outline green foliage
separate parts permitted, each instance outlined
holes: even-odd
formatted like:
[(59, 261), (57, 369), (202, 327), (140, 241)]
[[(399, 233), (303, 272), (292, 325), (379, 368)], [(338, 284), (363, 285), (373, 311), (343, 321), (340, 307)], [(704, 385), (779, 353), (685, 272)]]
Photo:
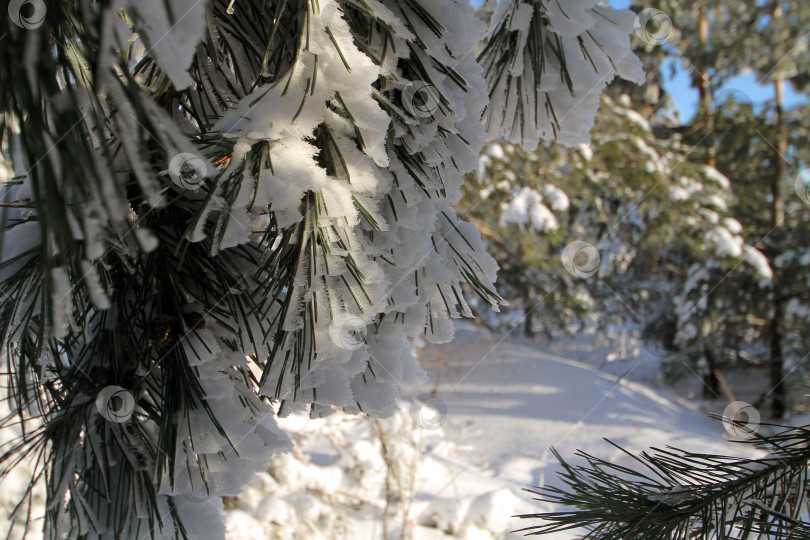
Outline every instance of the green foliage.
[[(574, 148), (543, 145), (532, 151), (498, 143), (483, 159), (481, 172), (466, 184), (463, 206), (489, 241), (490, 251), (501, 266), (500, 281), (503, 292), (518, 312), (536, 311), (539, 326), (549, 334), (558, 330), (574, 331), (593, 326), (604, 329), (612, 325), (643, 325), (672, 291), (666, 283), (675, 283), (693, 261), (709, 255), (712, 249), (703, 241), (707, 233), (725, 216), (730, 194), (724, 178), (691, 157), (694, 149), (682, 142), (677, 134), (659, 140), (647, 119), (629, 103), (626, 95), (614, 100), (605, 96), (589, 146)], [(506, 223), (502, 218), (503, 211), (524, 187), (541, 194), (551, 186), (569, 195), (569, 207), (553, 208), (553, 198), (544, 198), (555, 218), (541, 230), (527, 224)], [(592, 244), (600, 254), (597, 268), (592, 277), (584, 278), (565, 269), (565, 247), (576, 240)]]
[[(587, 461), (584, 465), (569, 464), (555, 451), (563, 466), (560, 476), (566, 488), (549, 487), (536, 493), (540, 500), (575, 509), (524, 515), (520, 518), (540, 518), (548, 523), (521, 529), (529, 534), (540, 535), (583, 527), (588, 530), (579, 538), (609, 540), (714, 539), (809, 538), (810, 522), (803, 521), (808, 515), (806, 492), (808, 481), (807, 462), (810, 456), (806, 442), (810, 436), (809, 429), (762, 425), (779, 431), (774, 435), (752, 434), (752, 443), (770, 453), (763, 459), (746, 459), (669, 449), (653, 449), (636, 456), (617, 446), (635, 461), (626, 467), (579, 451), (578, 457)], [(737, 429), (745, 429), (745, 425), (737, 424)]]
[[(681, 360), (701, 366), (707, 382), (728, 365), (768, 365), (771, 381), (763, 396), (771, 399), (773, 416), (781, 417), (787, 404), (786, 386), (806, 373), (810, 262), (808, 198), (803, 173), (810, 161), (805, 105), (788, 110), (779, 99), (783, 83), (806, 93), (808, 81), (807, 33), (810, 28), (810, 13), (801, 1), (716, 3), (703, 1), (677, 2), (666, 0), (635, 4), (637, 9), (658, 8), (672, 23), (673, 29), (658, 46), (647, 45), (648, 53), (677, 60), (691, 73), (694, 88), (703, 90), (701, 107), (691, 124), (656, 127), (664, 138), (679, 134), (691, 150), (689, 161), (712, 164), (731, 181), (726, 210), (710, 221), (720, 226), (707, 232), (708, 253), (699, 257), (696, 251), (680, 257), (682, 274), (677, 280), (678, 293), (649, 328), (667, 333)], [(764, 424), (755, 432), (750, 430), (751, 442), (770, 453), (763, 459), (745, 459), (668, 449), (634, 456), (636, 466), (623, 466), (580, 452), (586, 463), (579, 466), (556, 454), (563, 465), (562, 487), (544, 487), (539, 493), (542, 500), (564, 506), (561, 510), (521, 516), (545, 521), (523, 530), (533, 535), (583, 528), (582, 538), (648, 539), (671, 538), (766, 538), (783, 539), (810, 538), (810, 508), (807, 503), (810, 430)], [(778, 98), (754, 107), (743, 92), (718, 92), (726, 80), (751, 70), (761, 84), (773, 84)]]

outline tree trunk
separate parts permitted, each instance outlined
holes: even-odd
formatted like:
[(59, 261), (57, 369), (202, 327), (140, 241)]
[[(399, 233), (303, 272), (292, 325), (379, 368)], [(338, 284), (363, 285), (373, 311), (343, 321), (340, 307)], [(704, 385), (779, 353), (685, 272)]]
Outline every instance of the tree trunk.
[[(705, 138), (707, 150), (706, 157), (706, 164), (712, 167), (716, 167), (716, 155), (715, 140), (713, 133), (715, 126), (714, 112), (712, 108), (713, 97), (710, 84), (710, 77), (707, 66), (702, 65), (698, 66), (699, 75), (698, 86), (699, 96), (699, 115), (708, 133)], [(706, 371), (703, 376), (703, 399), (716, 399), (720, 394), (720, 385), (716, 373), (717, 366), (715, 355), (708, 341), (704, 342), (704, 356), (707, 364)], [(698, 7), (698, 29), (699, 39), (703, 49), (707, 49), (709, 38), (709, 21), (703, 8)]]
[(533, 292), (533, 287), (529, 287), (526, 295), (525, 302), (524, 333), (525, 337), (529, 339), (535, 338), (536, 334), (534, 328), (534, 313), (537, 306), (532, 304)]
[(774, 307), (774, 314), (771, 322), (770, 335), (770, 380), (772, 389), (771, 414), (776, 419), (782, 418), (786, 412), (787, 404), (786, 394), (784, 382), (784, 363), (783, 359), (781, 325), (782, 315), (782, 302), (776, 299)]
[(775, 115), (774, 119), (776, 126), (777, 139), (776, 144), (776, 153), (774, 165), (774, 175), (771, 184), (772, 206), (771, 204), (772, 222), (774, 228), (784, 226), (785, 212), (781, 186), (784, 174), (784, 160), (786, 159), (788, 143), (783, 124), (784, 79), (777, 78), (774, 82), (776, 105)]
[(527, 313), (524, 323), (524, 332), (526, 338), (532, 339), (536, 336), (533, 326), (533, 317), (531, 311)]
[[(784, 359), (782, 347), (782, 331), (781, 327), (783, 310), (782, 302), (780, 298), (779, 289), (780, 282), (778, 274), (774, 272), (773, 284), (774, 304), (773, 315), (770, 324), (770, 379), (772, 400), (771, 405), (771, 414), (776, 419), (782, 418), (786, 410), (786, 395), (784, 383)], [(785, 212), (781, 189), (784, 173), (784, 160), (787, 153), (787, 138), (783, 128), (783, 109), (784, 81), (778, 77), (774, 82), (776, 102), (775, 120), (777, 136), (777, 144), (774, 168), (774, 174), (771, 181), (771, 190), (772, 200), (771, 209), (772, 225), (774, 232), (784, 225)], [(771, 268), (776, 268), (772, 263)]]
[(704, 354), (707, 364), (703, 379), (704, 384), (703, 391), (703, 399), (717, 399), (720, 395), (720, 382), (717, 376), (717, 371), (718, 367), (715, 355), (710, 345), (706, 344), (704, 346)]
[[(699, 73), (698, 87), (699, 95), (699, 111), (700, 117), (706, 124), (706, 129), (708, 133), (706, 138), (707, 152), (707, 165), (714, 167), (716, 164), (716, 148), (714, 142), (714, 138), (711, 134), (714, 129), (714, 119), (711, 109), (713, 98), (710, 83), (710, 76), (706, 65), (697, 66)], [(698, 22), (699, 38), (704, 50), (707, 46), (709, 37), (709, 22), (703, 7), (698, 7)]]

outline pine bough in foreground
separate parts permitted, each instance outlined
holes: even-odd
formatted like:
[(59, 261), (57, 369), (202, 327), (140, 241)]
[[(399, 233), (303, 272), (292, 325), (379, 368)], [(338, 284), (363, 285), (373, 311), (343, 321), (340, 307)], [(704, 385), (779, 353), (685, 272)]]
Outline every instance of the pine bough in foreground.
[(770, 452), (763, 459), (747, 459), (691, 452), (671, 448), (659, 449), (633, 457), (638, 466), (634, 470), (580, 451), (577, 455), (588, 463), (581, 465), (568, 464), (556, 451), (552, 450), (563, 467), (560, 477), (566, 487), (549, 487), (536, 492), (539, 501), (550, 502), (570, 509), (519, 516), (523, 518), (542, 519), (545, 523), (521, 529), (532, 536), (583, 528), (587, 531), (578, 538), (608, 540), (713, 539), (784, 539), (796, 540), (810, 538), (810, 503), (807, 498), (810, 429), (764, 424), (759, 429), (774, 429), (775, 435), (765, 435), (752, 429), (744, 422), (723, 418), (736, 435), (751, 437), (746, 441)]
[[(1, 450), (4, 472), (27, 460), (47, 490), (44, 530), (46, 538), (223, 538), (220, 495), (234, 494), (273, 454), (290, 448), (289, 439), (276, 426), (272, 416), (307, 408), (315, 418), (335, 410), (384, 416), (395, 410), (396, 386), (422, 376), (407, 339), (422, 334), (435, 343), (452, 339), (452, 319), (472, 314), (463, 297), (464, 282), (493, 307), (502, 301), (493, 288), (496, 269), (474, 228), (455, 214), (463, 174), (476, 167), (486, 131), (532, 144), (559, 136), (567, 143), (584, 142), (603, 86), (616, 75), (638, 81), (644, 76), (628, 44), (634, 16), (587, 0), (564, 3), (522, 0), (501, 1), (489, 32), (462, 0), (217, 0), (113, 0), (105, 3), (33, 2), (34, 12), (10, 3), (0, 70), (2, 151), (15, 172), (3, 185), (0, 325), (11, 415), (2, 420), (6, 429), (20, 429), (20, 436)], [(14, 517), (27, 528), (33, 498), (26, 497)]]

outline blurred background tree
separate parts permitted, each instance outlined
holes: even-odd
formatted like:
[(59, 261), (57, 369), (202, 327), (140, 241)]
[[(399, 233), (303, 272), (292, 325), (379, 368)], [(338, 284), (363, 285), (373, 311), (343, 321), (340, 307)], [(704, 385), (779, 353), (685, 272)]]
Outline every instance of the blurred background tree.
[[(531, 280), (529, 268), (557, 285), (544, 302), (558, 302), (575, 311), (580, 298), (564, 279), (555, 255), (572, 239), (590, 236), (602, 260), (592, 279), (578, 281), (598, 313), (612, 313), (610, 297), (599, 293), (609, 286), (636, 314), (624, 322), (661, 344), (675, 362), (700, 369), (706, 398), (735, 397), (722, 373), (740, 372), (763, 391), (753, 406), (775, 420), (803, 410), (797, 396), (803, 395), (810, 308), (810, 225), (808, 107), (810, 8), (802, 1), (753, 1), (727, 2), (656, 0), (630, 3), (639, 14), (637, 50), (648, 71), (647, 86), (634, 89), (616, 84), (601, 109), (587, 163), (573, 155), (566, 159), (537, 152), (536, 174), (526, 181), (507, 170), (524, 170), (521, 153), (506, 151), (503, 155), (518, 166), (493, 167), (485, 157), (484, 189), (507, 191), (505, 209), (515, 204), (525, 187), (551, 182), (571, 196), (571, 206), (552, 230), (501, 228), (491, 250), (496, 256), (502, 242), (520, 264), (506, 261), (507, 296), (516, 311), (529, 309), (522, 280)], [(580, 452), (584, 464), (569, 464), (563, 456), (562, 487), (542, 488), (540, 499), (564, 506), (565, 510), (522, 516), (545, 520), (525, 530), (540, 535), (584, 526), (584, 538), (807, 538), (810, 531), (806, 502), (809, 430), (773, 424), (748, 434), (748, 440), (770, 452), (763, 460), (747, 460), (667, 449), (640, 454), (634, 471)], [(698, 97), (697, 111), (689, 120), (681, 120), (662, 84), (667, 69), (687, 72)], [(772, 99), (757, 104), (746, 92), (727, 87), (729, 82), (749, 73), (772, 90)], [(604, 220), (605, 196), (617, 195), (618, 221)], [(554, 177), (555, 161), (561, 161), (584, 173)], [(626, 265), (614, 265), (614, 244), (629, 246)], [(644, 167), (646, 158), (654, 150), (661, 168)], [(526, 258), (531, 237), (545, 249)], [(624, 108), (621, 92), (633, 93), (632, 108)], [(790, 106), (785, 97), (789, 91), (802, 97)], [(601, 182), (612, 184), (607, 193), (600, 192)], [(640, 235), (635, 233), (637, 220), (645, 224)], [(642, 130), (638, 115), (650, 126)]]
[[(806, 105), (787, 110), (785, 103), (786, 84), (796, 92), (807, 94), (810, 69), (807, 34), (810, 30), (810, 9), (798, 0), (748, 1), (719, 4), (700, 0), (683, 2), (665, 1), (634, 3), (635, 9), (656, 8), (676, 23), (664, 46), (692, 75), (692, 85), (700, 92), (698, 111), (693, 120), (681, 128), (686, 141), (696, 145), (702, 158), (732, 179), (733, 202), (731, 213), (743, 226), (741, 237), (764, 254), (772, 274), (769, 284), (743, 286), (734, 279), (716, 281), (717, 276), (709, 276), (709, 282), (718, 283), (712, 296), (723, 321), (717, 325), (710, 320), (719, 318), (705, 310), (705, 325), (690, 345), (710, 350), (720, 343), (734, 343), (730, 351), (720, 350), (720, 360), (747, 358), (758, 364), (768, 363), (770, 414), (781, 419), (788, 407), (785, 379), (805, 354), (794, 347), (796, 330), (806, 324), (807, 297), (806, 286), (808, 244), (804, 232), (807, 226), (806, 188), (801, 187), (801, 171), (808, 165), (807, 129), (801, 124), (807, 113)], [(773, 99), (756, 108), (744, 92), (731, 90), (717, 91), (724, 82), (750, 71), (760, 84), (773, 86)], [(709, 364), (712, 374), (718, 368)]]
[[(572, 148), (542, 144), (532, 150), (494, 142), (483, 152), (478, 173), (465, 185), (462, 207), (481, 230), (501, 268), (501, 290), (511, 305), (501, 316), (481, 312), (491, 326), (521, 327), (527, 337), (589, 331), (603, 338), (632, 336), (631, 354), (645, 340), (670, 359), (665, 365), (673, 375), (681, 365), (700, 372), (705, 398), (733, 397), (733, 389), (722, 382), (722, 371), (754, 368), (768, 373), (757, 405), (768, 403), (772, 417), (781, 418), (790, 406), (786, 384), (801, 381), (802, 346), (798, 337), (808, 321), (808, 201), (802, 172), (808, 164), (806, 105), (786, 106), (785, 87), (803, 95), (808, 91), (810, 11), (798, 1), (717, 3), (665, 1), (631, 3), (638, 15), (635, 50), (647, 70), (646, 84), (637, 86), (618, 81), (605, 93), (590, 145)], [(684, 122), (665, 86), (668, 70), (685, 70), (699, 98), (696, 113)], [(730, 81), (752, 71), (760, 84), (772, 86), (774, 98), (757, 106), (745, 92), (723, 87)]]

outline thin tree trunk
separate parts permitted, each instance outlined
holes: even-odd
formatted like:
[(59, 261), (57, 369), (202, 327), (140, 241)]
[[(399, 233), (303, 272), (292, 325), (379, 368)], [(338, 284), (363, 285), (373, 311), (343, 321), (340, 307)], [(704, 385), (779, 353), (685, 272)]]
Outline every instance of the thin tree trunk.
[(771, 322), (770, 343), (771, 362), (770, 369), (771, 394), (772, 398), (771, 407), (771, 414), (775, 419), (779, 419), (783, 417), (786, 411), (787, 406), (786, 401), (786, 391), (784, 383), (784, 366), (782, 346), (781, 321), (782, 319), (782, 302), (776, 299), (774, 307), (774, 314)]
[[(780, 279), (775, 271), (773, 280), (774, 302), (773, 316), (770, 322), (770, 382), (772, 390), (771, 412), (773, 417), (777, 419), (782, 418), (786, 410), (786, 392), (784, 384), (784, 357), (782, 347), (782, 321), (783, 307), (779, 292)], [(788, 142), (783, 127), (783, 115), (784, 81), (778, 77), (774, 82), (774, 86), (776, 102), (775, 120), (777, 136), (777, 145), (774, 167), (774, 174), (771, 181), (771, 189), (772, 201), (771, 208), (772, 226), (775, 230), (784, 226), (785, 212), (781, 186), (784, 174), (784, 158), (787, 153)]]
[[(699, 114), (708, 132), (705, 139), (707, 148), (706, 165), (716, 167), (716, 154), (715, 139), (713, 133), (715, 125), (714, 111), (712, 111), (713, 97), (710, 84), (710, 76), (706, 65), (699, 65), (698, 69), (699, 73), (698, 88), (699, 94)], [(715, 355), (708, 340), (704, 345), (704, 356), (707, 364), (703, 379), (703, 398), (708, 399), (715, 399), (719, 396), (720, 386), (716, 373), (717, 368)], [(703, 8), (698, 7), (698, 29), (699, 39), (703, 49), (707, 49), (709, 38), (709, 21)]]
[(776, 145), (777, 149), (774, 166), (774, 175), (771, 184), (772, 206), (771, 204), (772, 222), (773, 227), (780, 227), (784, 225), (785, 211), (781, 186), (784, 174), (784, 160), (786, 156), (788, 143), (787, 138), (784, 132), (783, 119), (784, 83), (784, 79), (778, 78), (774, 82), (774, 86), (776, 102), (775, 118), (774, 119), (776, 125), (777, 139)]
[(536, 335), (533, 326), (533, 312), (529, 311), (526, 316), (524, 323), (524, 331), (525, 337), (529, 339), (533, 339)]
[[(716, 148), (712, 133), (714, 129), (714, 122), (713, 113), (711, 110), (713, 99), (710, 83), (710, 75), (706, 66), (702, 65), (698, 66), (699, 76), (698, 84), (699, 98), (699, 112), (700, 116), (706, 124), (706, 128), (709, 133), (706, 138), (707, 150), (707, 164), (713, 167), (716, 165)], [(698, 11), (698, 23), (699, 37), (701, 44), (704, 49), (707, 47), (709, 38), (709, 21), (703, 8), (699, 6)]]
[(526, 338), (533, 339), (536, 335), (534, 328), (534, 310), (532, 309), (527, 310), (524, 322), (524, 334)]
[(534, 328), (534, 313), (537, 306), (533, 303), (534, 293), (534, 285), (528, 285), (524, 299), (524, 308), (525, 312), (524, 323), (524, 334), (526, 338), (533, 339), (536, 335)]
[(710, 345), (705, 343), (704, 348), (704, 354), (707, 364), (703, 379), (704, 384), (703, 391), (703, 395), (704, 399), (717, 399), (720, 394), (720, 382), (717, 376), (717, 371), (718, 367), (715, 355)]

